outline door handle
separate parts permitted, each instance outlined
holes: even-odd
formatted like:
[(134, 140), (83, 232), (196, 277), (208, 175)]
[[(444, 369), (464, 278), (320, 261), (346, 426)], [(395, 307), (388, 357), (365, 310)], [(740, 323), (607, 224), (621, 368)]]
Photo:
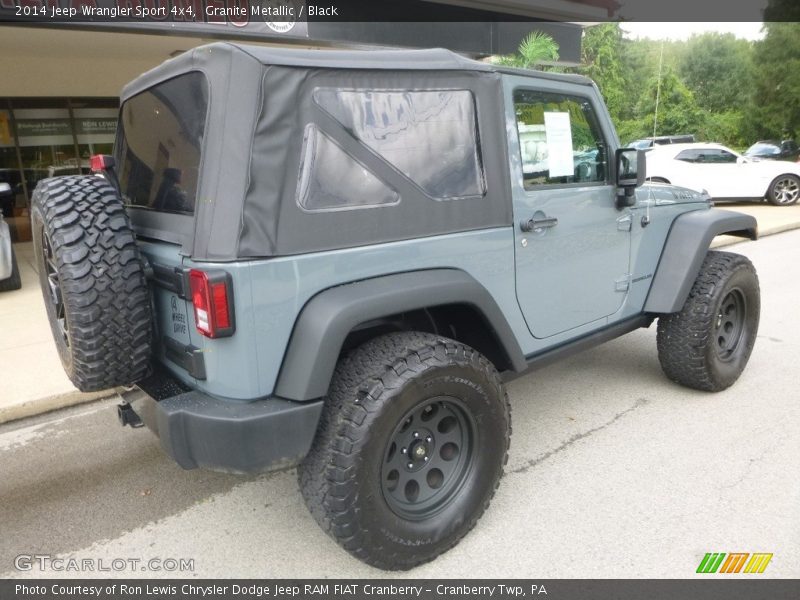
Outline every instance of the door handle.
[(535, 217), (528, 220), (522, 220), (520, 223), (520, 229), (524, 232), (528, 232), (545, 229), (546, 228), (552, 228), (558, 224), (558, 219), (554, 217), (545, 217)]

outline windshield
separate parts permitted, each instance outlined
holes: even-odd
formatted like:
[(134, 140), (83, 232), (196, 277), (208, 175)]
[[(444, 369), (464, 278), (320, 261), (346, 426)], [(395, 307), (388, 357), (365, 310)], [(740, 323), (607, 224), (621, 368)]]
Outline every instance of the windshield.
[(191, 72), (157, 85), (127, 100), (121, 109), (117, 147), (118, 171), (122, 195), (127, 205), (159, 211), (193, 215), (196, 197), (202, 145), (208, 100), (208, 87), (204, 76), (198, 72)]
[(636, 140), (630, 143), (628, 147), (639, 149), (645, 149), (652, 148), (653, 144), (652, 140), (643, 139), (641, 140)]
[(781, 151), (779, 146), (771, 143), (760, 142), (753, 145), (745, 151), (745, 155), (778, 155)]

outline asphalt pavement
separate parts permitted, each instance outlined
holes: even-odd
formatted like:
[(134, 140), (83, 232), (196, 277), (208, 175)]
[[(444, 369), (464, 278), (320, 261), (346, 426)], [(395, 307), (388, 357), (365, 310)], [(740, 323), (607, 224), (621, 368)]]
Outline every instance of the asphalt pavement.
[[(554, 578), (691, 577), (706, 552), (766, 552), (774, 555), (762, 577), (800, 577), (800, 390), (798, 386), (800, 345), (800, 231), (789, 232), (728, 248), (751, 257), (758, 270), (762, 289), (762, 317), (758, 339), (748, 368), (735, 386), (719, 394), (698, 393), (668, 382), (659, 371), (654, 325), (509, 383), (514, 425), (510, 462), (493, 503), (476, 528), (458, 546), (435, 561), (400, 576), (448, 578), (507, 577)], [(250, 477), (182, 470), (161, 453), (157, 440), (146, 430), (123, 429), (117, 424), (113, 398), (0, 426), (0, 577), (108, 576), (111, 565), (127, 564), (118, 576), (263, 577), (382, 577), (387, 575), (353, 559), (322, 533), (305, 509), (292, 472)], [(30, 555), (80, 559), (95, 567), (95, 572), (42, 570)], [(165, 559), (194, 561), (185, 572), (163, 571)], [(162, 570), (131, 569), (131, 559), (146, 561), (161, 560)]]

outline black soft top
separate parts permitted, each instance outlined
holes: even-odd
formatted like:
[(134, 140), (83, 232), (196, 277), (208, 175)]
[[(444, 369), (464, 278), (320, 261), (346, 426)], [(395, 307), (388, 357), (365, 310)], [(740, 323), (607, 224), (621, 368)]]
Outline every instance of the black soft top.
[(377, 70), (431, 70), (497, 72), (530, 76), (576, 84), (592, 85), (592, 80), (581, 75), (556, 73), (507, 67), (474, 60), (443, 48), (398, 50), (330, 50), (279, 48), (223, 42), (198, 47), (182, 54), (143, 74), (125, 86), (121, 96), (123, 100), (151, 86), (156, 82), (164, 79), (164, 74), (173, 68), (183, 72), (189, 64), (204, 62), (210, 57), (235, 50), (246, 54), (264, 65), (340, 69)]
[[(240, 259), (297, 254), (511, 225), (512, 217), (502, 73), (508, 72), (563, 82), (565, 87), (592, 86), (591, 80), (579, 76), (514, 70), (474, 61), (444, 49), (359, 51), (279, 49), (218, 42), (189, 51), (138, 77), (123, 89), (122, 102), (164, 81), (192, 72), (203, 72), (208, 83), (209, 97), (194, 219), (132, 208), (132, 220), (142, 234), (180, 243), (184, 253), (198, 260), (228, 261)], [(485, 185), (483, 195), (452, 200), (433, 198), (394, 167), (359, 142), (350, 131), (316, 103), (312, 97), (321, 90), (385, 90), (447, 93), (469, 90), (474, 101), (480, 164)], [(311, 212), (298, 205), (299, 175), (303, 166), (304, 136), (308, 136), (311, 127), (339, 148), (342, 154), (359, 163), (396, 192), (400, 200), (389, 208), (322, 212)], [(349, 193), (356, 198), (362, 191), (355, 188)]]

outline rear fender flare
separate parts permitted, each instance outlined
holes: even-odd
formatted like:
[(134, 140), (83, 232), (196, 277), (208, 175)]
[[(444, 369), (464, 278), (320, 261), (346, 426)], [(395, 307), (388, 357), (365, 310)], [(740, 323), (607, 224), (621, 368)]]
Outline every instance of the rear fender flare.
[(503, 348), (509, 365), (516, 371), (524, 370), (527, 363), (517, 340), (503, 313), (489, 292), (466, 272), (455, 269), (432, 269), (377, 277), (327, 289), (312, 297), (302, 309), (295, 324), (278, 378), (275, 390), (276, 395), (286, 399), (302, 401), (315, 399), (326, 395), (343, 343), (350, 332), (357, 326), (375, 319), (413, 310), (451, 304), (467, 304), (478, 310)]

